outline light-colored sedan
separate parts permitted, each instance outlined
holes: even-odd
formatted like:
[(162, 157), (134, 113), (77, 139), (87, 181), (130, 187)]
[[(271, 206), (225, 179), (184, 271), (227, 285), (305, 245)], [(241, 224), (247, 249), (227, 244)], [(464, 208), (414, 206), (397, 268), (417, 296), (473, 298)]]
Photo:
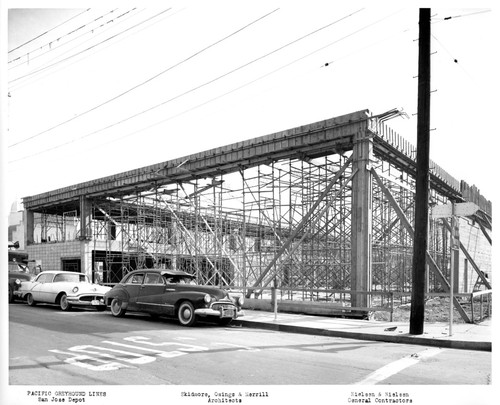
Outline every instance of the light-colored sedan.
[(65, 271), (44, 271), (37, 276), (34, 280), (21, 282), (20, 288), (15, 292), (16, 296), (26, 300), (29, 306), (33, 306), (37, 303), (47, 303), (59, 305), (63, 311), (70, 310), (72, 306), (85, 307), (91, 307), (101, 311), (106, 310), (106, 305), (104, 299), (104, 294), (111, 288), (91, 283), (85, 274)]

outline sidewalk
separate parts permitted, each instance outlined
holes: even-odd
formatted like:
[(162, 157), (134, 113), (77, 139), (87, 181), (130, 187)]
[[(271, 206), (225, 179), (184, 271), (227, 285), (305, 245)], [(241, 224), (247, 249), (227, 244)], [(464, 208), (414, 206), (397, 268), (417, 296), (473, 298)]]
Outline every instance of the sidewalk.
[(286, 313), (278, 313), (275, 320), (275, 313), (255, 310), (244, 310), (245, 316), (234, 321), (231, 325), (240, 325), (245, 327), (306, 334), (357, 339), (442, 347), (460, 349), (486, 351), (491, 351), (493, 335), (491, 317), (478, 324), (468, 324), (456, 323), (452, 325), (452, 335), (449, 337), (449, 323), (424, 323), (424, 333), (420, 335), (409, 335), (409, 322), (385, 322), (328, 317)]

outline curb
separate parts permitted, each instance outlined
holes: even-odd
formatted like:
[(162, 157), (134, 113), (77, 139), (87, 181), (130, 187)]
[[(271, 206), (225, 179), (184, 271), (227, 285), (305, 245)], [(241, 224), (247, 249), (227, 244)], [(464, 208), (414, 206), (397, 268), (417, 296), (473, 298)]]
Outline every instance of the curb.
[(235, 320), (231, 325), (239, 325), (243, 327), (262, 329), (283, 332), (334, 337), (395, 343), (421, 345), (428, 346), (466, 350), (485, 351), (492, 352), (492, 342), (474, 341), (452, 340), (443, 340), (431, 338), (422, 338), (417, 336), (407, 335), (383, 335), (371, 333), (354, 332), (350, 332), (309, 327), (304, 327), (255, 321)]

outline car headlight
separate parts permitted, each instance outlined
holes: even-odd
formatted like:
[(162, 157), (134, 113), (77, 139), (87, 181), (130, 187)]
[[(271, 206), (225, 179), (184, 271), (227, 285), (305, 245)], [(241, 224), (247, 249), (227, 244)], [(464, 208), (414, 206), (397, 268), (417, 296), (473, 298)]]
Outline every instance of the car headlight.
[(244, 302), (244, 296), (239, 296), (238, 298), (238, 302), (239, 306), (243, 306)]
[(16, 285), (20, 285), (21, 284), (21, 280), (20, 279), (16, 279), (15, 282)]
[(73, 293), (77, 293), (79, 290), (79, 289), (76, 285), (72, 290)]
[(211, 302), (211, 296), (208, 294), (207, 293), (204, 297), (204, 300), (207, 304)]

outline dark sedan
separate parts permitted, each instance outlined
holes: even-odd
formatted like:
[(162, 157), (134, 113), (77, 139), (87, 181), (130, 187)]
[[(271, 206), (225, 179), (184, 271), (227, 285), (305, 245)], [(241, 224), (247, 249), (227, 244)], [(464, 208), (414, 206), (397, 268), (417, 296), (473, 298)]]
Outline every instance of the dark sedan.
[(223, 325), (227, 325), (234, 319), (243, 316), (242, 306), (244, 297), (240, 294), (232, 296), (225, 290), (213, 286), (197, 285), (193, 275), (182, 271), (151, 269), (131, 271), (115, 286), (105, 294), (105, 301), (110, 308), (112, 315), (119, 317), (123, 316), (126, 311), (143, 312), (156, 316), (165, 316), (176, 317), (182, 326), (192, 326), (200, 318), (211, 320)]
[(8, 278), (9, 276), (8, 289), (8, 297), (9, 303), (13, 302), (16, 298), (15, 293), (21, 285), (21, 281), (29, 281), (32, 277), (27, 268), (27, 267), (19, 265), (15, 263), (9, 263), (9, 273)]

